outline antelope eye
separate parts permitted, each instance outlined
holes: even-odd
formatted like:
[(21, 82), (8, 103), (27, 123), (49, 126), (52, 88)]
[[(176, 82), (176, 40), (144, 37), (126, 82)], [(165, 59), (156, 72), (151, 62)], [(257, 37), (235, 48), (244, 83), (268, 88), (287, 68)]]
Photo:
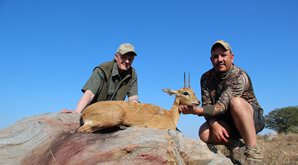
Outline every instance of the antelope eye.
[(189, 93), (185, 91), (184, 93), (183, 91), (183, 95), (189, 95)]

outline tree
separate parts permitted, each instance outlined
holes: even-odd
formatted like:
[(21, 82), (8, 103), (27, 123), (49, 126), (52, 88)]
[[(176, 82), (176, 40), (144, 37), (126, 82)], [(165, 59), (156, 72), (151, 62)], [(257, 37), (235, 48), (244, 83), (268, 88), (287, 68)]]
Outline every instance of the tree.
[(269, 128), (274, 130), (278, 132), (279, 133), (290, 133), (288, 132), (298, 133), (298, 106), (291, 106), (283, 108), (277, 109), (276, 109), (272, 111), (267, 115), (265, 117), (266, 128)]

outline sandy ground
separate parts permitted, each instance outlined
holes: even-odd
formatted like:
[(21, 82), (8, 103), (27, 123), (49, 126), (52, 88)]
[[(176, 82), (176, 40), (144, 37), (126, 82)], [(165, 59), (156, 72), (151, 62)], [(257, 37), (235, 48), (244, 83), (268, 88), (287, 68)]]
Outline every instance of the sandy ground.
[(259, 136), (258, 139), (258, 143), (261, 147), (263, 150), (264, 157), (264, 161), (266, 165), (298, 165), (298, 134), (280, 134), (276, 135), (271, 135)]

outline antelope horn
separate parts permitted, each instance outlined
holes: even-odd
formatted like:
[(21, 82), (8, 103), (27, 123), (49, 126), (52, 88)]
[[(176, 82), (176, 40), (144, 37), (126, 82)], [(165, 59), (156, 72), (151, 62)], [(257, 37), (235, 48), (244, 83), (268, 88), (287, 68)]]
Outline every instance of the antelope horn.
[(190, 83), (190, 73), (188, 73), (188, 88), (191, 88)]
[(184, 88), (186, 88), (186, 76), (184, 71)]

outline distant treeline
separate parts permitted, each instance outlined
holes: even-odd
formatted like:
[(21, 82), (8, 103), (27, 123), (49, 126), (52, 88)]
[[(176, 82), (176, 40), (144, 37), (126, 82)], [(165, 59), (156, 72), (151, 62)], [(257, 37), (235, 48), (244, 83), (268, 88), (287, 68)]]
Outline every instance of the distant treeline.
[(278, 133), (298, 133), (298, 106), (290, 106), (288, 107), (280, 108), (273, 110), (267, 115), (265, 117), (266, 128), (272, 129), (276, 131)]

